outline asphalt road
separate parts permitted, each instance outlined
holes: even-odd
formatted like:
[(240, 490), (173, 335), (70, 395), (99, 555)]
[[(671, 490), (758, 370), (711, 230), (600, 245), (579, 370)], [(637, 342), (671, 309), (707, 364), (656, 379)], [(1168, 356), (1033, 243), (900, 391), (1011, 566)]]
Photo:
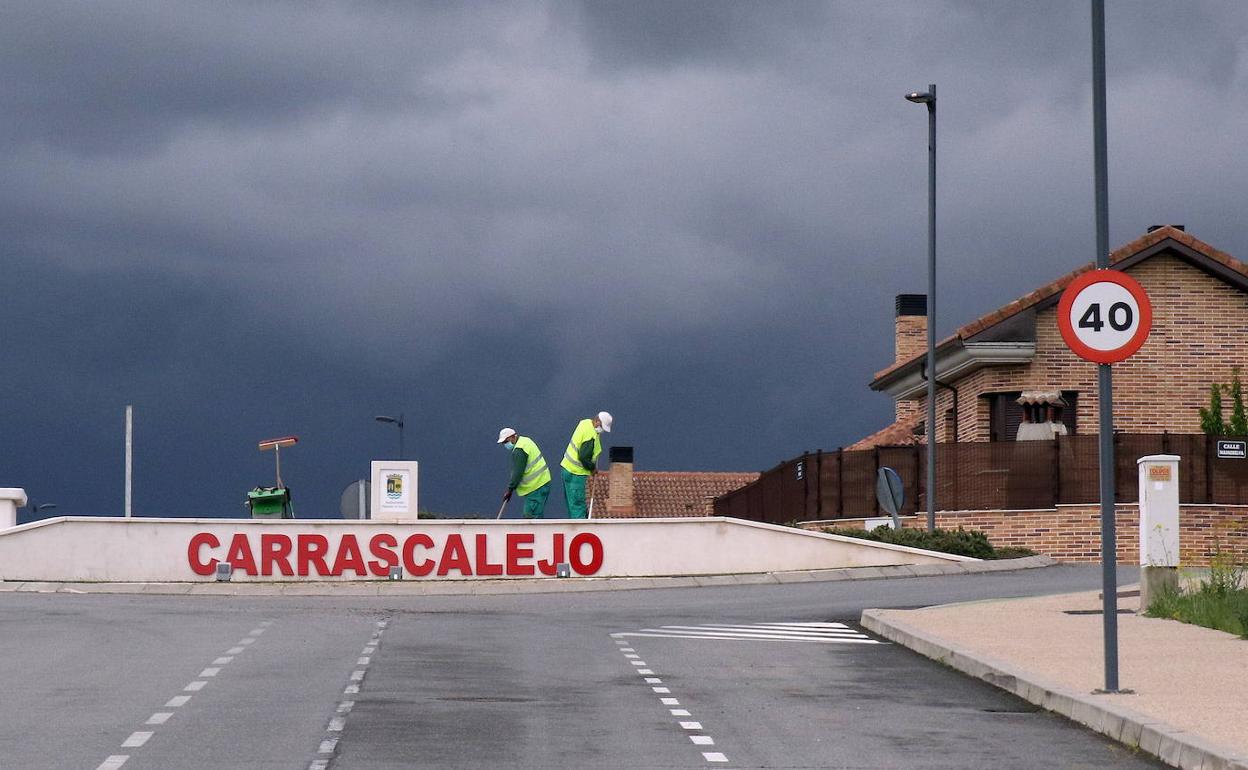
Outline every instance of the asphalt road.
[(1119, 768), (1160, 767), (1111, 742), (896, 646), (878, 643), (855, 626), (861, 610), (1092, 589), (1100, 584), (1097, 567), (1060, 567), (1003, 574), (785, 585), (477, 597), (356, 598), (202, 597), (0, 594), (0, 769), (362, 768)]

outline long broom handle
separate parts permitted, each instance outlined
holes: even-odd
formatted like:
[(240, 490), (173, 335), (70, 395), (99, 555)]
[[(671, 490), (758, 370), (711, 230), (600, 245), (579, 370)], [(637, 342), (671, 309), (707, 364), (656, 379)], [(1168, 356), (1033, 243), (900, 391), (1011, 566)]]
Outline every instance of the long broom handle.
[(505, 499), (500, 507), (497, 515), (496, 520), (500, 519), (506, 507), (508, 500)]

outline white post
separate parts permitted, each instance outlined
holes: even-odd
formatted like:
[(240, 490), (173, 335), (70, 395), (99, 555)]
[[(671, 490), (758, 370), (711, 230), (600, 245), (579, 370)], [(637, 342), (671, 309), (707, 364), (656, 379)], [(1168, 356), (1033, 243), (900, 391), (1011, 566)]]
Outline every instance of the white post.
[(1176, 590), (1178, 585), (1177, 574), (1180, 559), (1179, 508), (1179, 457), (1174, 455), (1150, 455), (1138, 459), (1141, 586), (1140, 607), (1146, 610), (1154, 597), (1163, 590)]
[(127, 405), (125, 412), (125, 481), (124, 504), (124, 515), (128, 518), (132, 517), (132, 445), (133, 409), (132, 405)]
[(28, 502), (25, 490), (20, 488), (0, 488), (0, 530), (16, 526), (17, 518), (17, 508), (24, 507)]
[(358, 491), (359, 519), (369, 519), (368, 502), (366, 494), (366, 481), (362, 479), (358, 481)]

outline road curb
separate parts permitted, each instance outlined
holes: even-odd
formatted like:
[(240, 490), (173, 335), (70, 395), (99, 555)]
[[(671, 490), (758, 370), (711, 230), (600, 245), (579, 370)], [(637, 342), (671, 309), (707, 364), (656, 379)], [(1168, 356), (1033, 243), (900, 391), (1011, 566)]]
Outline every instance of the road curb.
[(494, 595), (532, 593), (566, 593), (617, 590), (781, 584), (982, 574), (1048, 567), (1058, 563), (1050, 557), (1042, 555), (1009, 560), (958, 562), (943, 564), (903, 565), (782, 572), (653, 577), (509, 579), (505, 580), (453, 580), (252, 582), (107, 583), (32, 581), (0, 581), (0, 593), (25, 592), (91, 594), (99, 593), (240, 596), (382, 596)]
[(1126, 745), (1157, 757), (1167, 764), (1187, 770), (1248, 770), (1248, 757), (1154, 718), (1129, 709), (1099, 702), (1089, 693), (1074, 691), (990, 656), (971, 652), (962, 646), (921, 630), (905, 622), (881, 617), (880, 610), (865, 610), (861, 618), (862, 626), (873, 633), (964, 673), (987, 682), (1049, 711), (1056, 713)]

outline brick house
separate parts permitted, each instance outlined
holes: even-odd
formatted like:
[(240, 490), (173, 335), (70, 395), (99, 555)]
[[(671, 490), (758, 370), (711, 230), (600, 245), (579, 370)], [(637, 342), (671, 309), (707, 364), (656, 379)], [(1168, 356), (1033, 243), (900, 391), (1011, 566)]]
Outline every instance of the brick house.
[[(1229, 383), (1234, 367), (1248, 367), (1248, 265), (1186, 233), (1182, 227), (1160, 226), (1111, 253), (1110, 264), (1137, 279), (1148, 293), (1154, 310), (1152, 331), (1146, 343), (1132, 358), (1114, 366), (1114, 429), (1132, 433), (1200, 433), (1199, 408), (1208, 404), (1211, 383)], [(1023, 394), (1049, 394), (1061, 409), (1060, 420), (1068, 434), (1096, 434), (1098, 425), (1097, 366), (1074, 355), (1062, 341), (1056, 320), (1057, 305), (1064, 288), (1077, 276), (1093, 267), (1088, 264), (962, 327), (937, 345), (937, 441), (942, 442), (1013, 441), (1028, 416)], [(923, 295), (898, 296), (894, 361), (876, 375), (869, 387), (895, 399), (895, 422), (846, 448), (858, 449), (923, 442), (926, 407), (926, 304)]]
[(713, 515), (713, 501), (718, 496), (756, 480), (760, 474), (756, 472), (708, 472), (634, 471), (632, 447), (611, 447), (609, 451), (610, 465), (606, 472), (595, 473), (588, 481), (586, 495), (593, 503), (593, 518), (641, 518), (707, 516)]
[[(936, 370), (939, 456), (936, 522), (939, 527), (984, 530), (995, 544), (1027, 547), (1066, 561), (1099, 561), (1099, 515), (1095, 435), (1098, 429), (1097, 365), (1076, 357), (1062, 341), (1055, 316), (1062, 292), (1090, 263), (964, 326), (938, 344)], [(1134, 356), (1114, 366), (1115, 444), (1121, 444), (1115, 468), (1118, 557), (1121, 563), (1139, 563), (1135, 459), (1147, 454), (1170, 453), (1181, 455), (1181, 560), (1184, 565), (1206, 564), (1215, 551), (1248, 558), (1248, 460), (1216, 459), (1212, 442), (1201, 434), (1199, 410), (1209, 403), (1211, 384), (1229, 382), (1236, 367), (1248, 371), (1248, 266), (1174, 226), (1160, 226), (1111, 253), (1110, 265), (1134, 277), (1148, 293), (1153, 309), (1151, 336)], [(874, 377), (869, 387), (894, 398), (894, 422), (841, 450), (804, 455), (780, 464), (757, 481), (716, 499), (719, 514), (814, 526), (859, 526), (879, 513), (873, 482), (880, 467), (892, 467), (907, 480), (905, 526), (925, 526), (924, 486), (926, 394), (926, 300), (921, 294), (897, 297), (894, 360)]]

